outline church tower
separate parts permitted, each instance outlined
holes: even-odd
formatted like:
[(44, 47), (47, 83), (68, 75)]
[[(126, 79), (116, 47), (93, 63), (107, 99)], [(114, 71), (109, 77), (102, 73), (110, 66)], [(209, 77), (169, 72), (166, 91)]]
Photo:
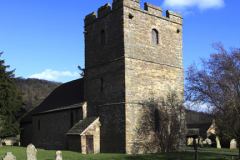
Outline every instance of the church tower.
[[(145, 2), (144, 10), (140, 8), (140, 4), (139, 0), (113, 0), (112, 6), (108, 3), (98, 9), (97, 13), (94, 12), (86, 16), (84, 20), (85, 24), (85, 58), (84, 93), (84, 98), (87, 102), (87, 117), (99, 116), (101, 124), (100, 131), (100, 153), (125, 153), (129, 154), (136, 153), (134, 149), (135, 145), (139, 141), (136, 139), (137, 133), (136, 128), (140, 125), (138, 120), (143, 112), (141, 109), (141, 103), (149, 100), (152, 96), (155, 98), (164, 97), (171, 90), (175, 91), (183, 101), (184, 97), (180, 95), (184, 89), (184, 75), (182, 55), (182, 18), (180, 14), (167, 10), (166, 17), (162, 16), (162, 8)], [(181, 123), (181, 129), (179, 133), (179, 146), (178, 150), (185, 150), (185, 136), (184, 123)], [(185, 111), (179, 114), (181, 121), (185, 121)], [(144, 150), (138, 150), (137, 153), (144, 153)]]

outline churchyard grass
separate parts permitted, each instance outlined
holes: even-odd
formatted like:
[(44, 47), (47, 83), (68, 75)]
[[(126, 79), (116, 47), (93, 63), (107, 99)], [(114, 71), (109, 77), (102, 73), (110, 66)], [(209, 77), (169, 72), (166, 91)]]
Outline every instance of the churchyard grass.
[[(175, 158), (179, 158), (181, 160), (190, 160), (194, 159), (196, 153), (192, 152), (185, 152), (165, 153), (160, 153), (136, 155), (115, 154), (108, 154), (104, 153), (98, 154), (90, 154), (92, 155), (83, 154), (76, 152), (62, 150), (63, 160), (152, 160), (157, 159), (166, 160)], [(25, 160), (27, 159), (26, 152), (26, 147), (12, 146), (5, 146), (1, 148), (0, 149), (0, 159), (2, 160), (2, 159), (6, 154), (6, 152), (12, 152), (13, 155), (16, 156), (17, 160)], [(36, 148), (37, 150), (37, 159), (40, 160), (55, 160), (55, 154), (57, 150), (46, 150), (38, 148)], [(199, 153), (199, 160), (211, 160), (213, 159), (226, 157), (230, 160), (232, 156), (232, 155), (223, 154), (205, 153)], [(239, 157), (235, 155), (234, 158), (235, 158)]]
[[(200, 150), (215, 151), (223, 152), (221, 151), (226, 152), (234, 152), (238, 153), (239, 151), (238, 147), (237, 149), (222, 148), (215, 148), (204, 145), (204, 147), (199, 149)], [(185, 148), (188, 149), (194, 149), (193, 145), (189, 145)]]

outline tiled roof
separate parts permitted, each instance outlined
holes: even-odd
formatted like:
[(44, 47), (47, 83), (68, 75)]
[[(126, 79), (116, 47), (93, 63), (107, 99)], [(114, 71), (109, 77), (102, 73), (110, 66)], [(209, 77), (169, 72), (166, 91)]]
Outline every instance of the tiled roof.
[(196, 124), (187, 124), (187, 129), (195, 128), (199, 128), (199, 132), (206, 132), (208, 130), (212, 123), (198, 123)]
[(73, 108), (82, 106), (84, 102), (84, 82), (83, 78), (65, 83), (61, 85), (54, 90), (49, 94), (49, 96), (39, 103), (40, 104), (31, 110), (30, 109), (26, 115), (22, 118), (20, 122), (27, 122), (31, 121), (31, 116), (33, 115), (45, 113), (55, 111)]
[(81, 120), (74, 125), (66, 134), (69, 135), (79, 135), (90, 125), (98, 118), (100, 117), (88, 117), (86, 118), (82, 120)]
[(80, 79), (79, 79), (65, 83), (56, 88), (38, 107), (33, 111), (32, 115), (43, 113), (47, 111), (52, 110), (59, 108), (61, 108), (63, 109), (70, 105), (82, 103), (84, 98), (84, 92), (83, 94), (84, 89), (83, 84), (83, 78), (82, 78)]

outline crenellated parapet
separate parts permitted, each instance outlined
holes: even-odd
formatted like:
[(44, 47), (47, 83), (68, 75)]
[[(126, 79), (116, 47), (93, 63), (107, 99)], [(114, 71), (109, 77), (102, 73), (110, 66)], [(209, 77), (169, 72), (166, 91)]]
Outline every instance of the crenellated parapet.
[(182, 25), (182, 19), (183, 19), (181, 15), (178, 13), (168, 10), (166, 12), (166, 17), (173, 21), (178, 22), (176, 23), (181, 23)]
[(182, 19), (183, 19), (180, 14), (173, 12), (169, 10), (166, 11), (166, 17), (162, 16), (162, 11), (161, 7), (147, 3), (148, 2), (144, 3), (144, 10), (140, 8), (140, 4), (139, 0), (113, 0), (112, 6), (112, 10), (111, 8), (111, 4), (109, 3), (106, 4), (100, 7), (97, 12), (93, 12), (85, 17), (84, 23), (85, 21), (85, 26), (90, 24), (99, 18), (101, 18), (118, 9), (124, 6), (125, 7), (131, 8), (137, 11), (139, 11), (148, 14), (164, 19), (168, 21), (174, 22), (180, 24), (182, 24)]
[(87, 16), (86, 15), (84, 20), (85, 26), (91, 23), (96, 20), (96, 12), (91, 12), (93, 13), (89, 14)]
[(148, 12), (157, 16), (162, 16), (162, 12), (163, 12), (161, 8), (157, 6), (150, 4), (146, 2), (145, 4), (144, 2), (144, 10), (148, 11)]
[(108, 3), (98, 9), (98, 18), (100, 18), (106, 15), (111, 12), (111, 5), (112, 4)]

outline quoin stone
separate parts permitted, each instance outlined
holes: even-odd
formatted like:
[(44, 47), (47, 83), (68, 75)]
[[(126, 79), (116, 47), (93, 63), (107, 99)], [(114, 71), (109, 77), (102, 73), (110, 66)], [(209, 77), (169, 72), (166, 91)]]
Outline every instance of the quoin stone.
[(26, 152), (27, 156), (27, 160), (37, 160), (36, 153), (37, 155), (37, 150), (36, 150), (34, 145), (30, 143), (27, 147)]
[(14, 155), (13, 156), (11, 152), (7, 152), (5, 158), (4, 156), (3, 160), (16, 160), (16, 157)]
[(237, 143), (235, 139), (232, 139), (230, 143), (230, 149), (236, 149), (237, 147)]
[(59, 149), (56, 153), (55, 158), (55, 160), (62, 160), (62, 153)]

